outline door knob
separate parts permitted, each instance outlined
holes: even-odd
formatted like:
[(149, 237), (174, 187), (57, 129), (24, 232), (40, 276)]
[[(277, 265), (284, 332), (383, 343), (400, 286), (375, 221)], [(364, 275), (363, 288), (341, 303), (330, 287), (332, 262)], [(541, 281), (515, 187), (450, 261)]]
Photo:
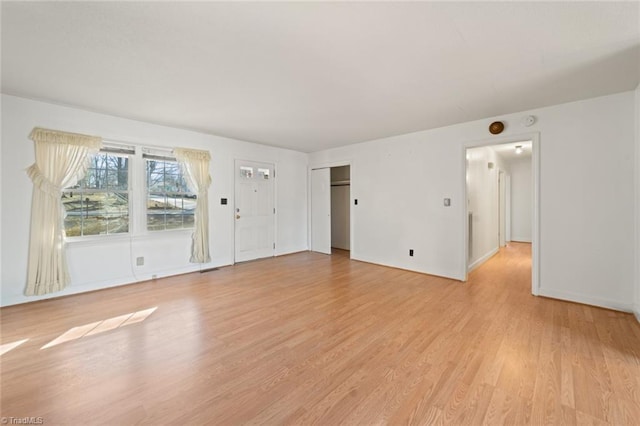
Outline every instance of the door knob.
[(238, 213), (236, 216), (236, 219), (240, 219), (240, 215)]

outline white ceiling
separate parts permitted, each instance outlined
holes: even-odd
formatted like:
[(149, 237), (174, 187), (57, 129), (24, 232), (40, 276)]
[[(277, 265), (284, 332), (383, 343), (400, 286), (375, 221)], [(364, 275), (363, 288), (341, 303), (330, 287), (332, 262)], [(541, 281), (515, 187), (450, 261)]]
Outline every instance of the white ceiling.
[(639, 3), (583, 2), (365, 3), (125, 2), (2, 2), (2, 92), (59, 103), (125, 117), (309, 152), (337, 146), (634, 89), (640, 81), (640, 44)]
[[(522, 158), (531, 158), (532, 154), (532, 141), (521, 141), (523, 142), (518, 142), (495, 145), (490, 146), (493, 150), (507, 162), (515, 160)], [(522, 152), (519, 154), (517, 154), (515, 149), (517, 145), (522, 147)]]

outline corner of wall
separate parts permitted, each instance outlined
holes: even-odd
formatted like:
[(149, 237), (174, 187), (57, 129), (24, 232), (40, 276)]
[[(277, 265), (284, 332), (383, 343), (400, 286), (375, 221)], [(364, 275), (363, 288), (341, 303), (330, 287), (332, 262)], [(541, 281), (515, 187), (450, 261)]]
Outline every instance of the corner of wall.
[[(2, 225), (3, 197), (0, 197), (0, 282), (4, 281), (3, 280), (2, 275), (2, 263), (3, 265), (2, 258)], [(2, 184), (2, 159), (5, 157), (2, 153), (3, 147), (1, 142), (6, 140), (2, 134), (0, 134), (0, 194), (3, 193)], [(3, 122), (2, 115), (2, 109), (3, 99), (0, 98), (0, 122)], [(4, 95), (1, 96), (4, 97)]]
[(635, 90), (634, 104), (635, 106), (635, 153), (634, 176), (635, 198), (634, 208), (635, 212), (635, 245), (634, 284), (634, 299), (633, 308), (636, 319), (640, 322), (640, 83)]

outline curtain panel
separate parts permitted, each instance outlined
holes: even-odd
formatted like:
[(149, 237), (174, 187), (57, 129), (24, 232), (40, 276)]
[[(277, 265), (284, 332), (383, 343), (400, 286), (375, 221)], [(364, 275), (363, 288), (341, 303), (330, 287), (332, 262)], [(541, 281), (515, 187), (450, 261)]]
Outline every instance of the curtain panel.
[(38, 128), (34, 128), (29, 137), (35, 144), (35, 163), (26, 170), (33, 183), (29, 253), (26, 295), (41, 295), (62, 290), (69, 282), (69, 276), (64, 249), (64, 210), (61, 199), (62, 191), (65, 187), (74, 185), (85, 176), (90, 155), (95, 154), (102, 146), (102, 139), (97, 137)]
[(205, 263), (210, 262), (209, 239), (208, 190), (211, 184), (211, 177), (209, 173), (210, 153), (206, 151), (181, 148), (175, 148), (173, 151), (175, 157), (179, 162), (183, 170), (191, 191), (197, 194), (197, 198), (195, 212), (195, 228), (192, 237), (192, 248), (190, 260), (191, 263)]

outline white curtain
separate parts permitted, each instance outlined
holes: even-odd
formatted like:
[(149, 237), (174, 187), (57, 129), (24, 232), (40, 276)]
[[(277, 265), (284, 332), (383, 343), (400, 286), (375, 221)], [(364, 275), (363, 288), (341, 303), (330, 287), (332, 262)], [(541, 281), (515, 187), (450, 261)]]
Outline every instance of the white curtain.
[(173, 152), (176, 158), (180, 163), (189, 186), (192, 191), (197, 194), (197, 199), (195, 213), (195, 229), (192, 238), (192, 249), (190, 263), (205, 263), (210, 261), (209, 242), (208, 190), (211, 183), (211, 178), (209, 172), (210, 153), (206, 151), (181, 148), (175, 148)]
[(83, 177), (86, 171), (90, 155), (95, 153), (101, 148), (102, 140), (98, 137), (34, 128), (30, 135), (35, 144), (35, 163), (28, 168), (27, 172), (33, 183), (33, 188), (28, 269), (26, 295), (41, 295), (62, 290), (69, 282), (69, 277), (64, 250), (64, 228), (63, 223), (64, 215), (61, 195), (63, 188), (74, 185)]

